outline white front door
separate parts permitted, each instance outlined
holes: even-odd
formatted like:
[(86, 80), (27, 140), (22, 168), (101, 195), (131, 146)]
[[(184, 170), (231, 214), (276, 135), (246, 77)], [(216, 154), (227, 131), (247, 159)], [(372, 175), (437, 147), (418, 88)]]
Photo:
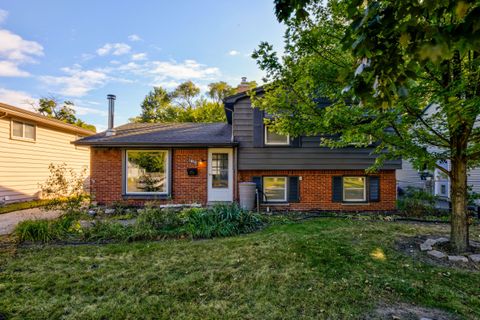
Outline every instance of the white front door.
[(230, 148), (211, 148), (208, 152), (208, 202), (214, 202), (218, 201), (225, 202), (229, 202), (233, 201), (233, 150)]

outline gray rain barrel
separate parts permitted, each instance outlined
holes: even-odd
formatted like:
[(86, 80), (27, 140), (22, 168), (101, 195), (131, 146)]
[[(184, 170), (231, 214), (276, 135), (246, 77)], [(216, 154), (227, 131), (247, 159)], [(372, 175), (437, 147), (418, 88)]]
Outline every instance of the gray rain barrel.
[(242, 182), (240, 183), (239, 184), (239, 201), (240, 207), (247, 210), (251, 210), (253, 209), (255, 205), (256, 193), (256, 184), (253, 182)]

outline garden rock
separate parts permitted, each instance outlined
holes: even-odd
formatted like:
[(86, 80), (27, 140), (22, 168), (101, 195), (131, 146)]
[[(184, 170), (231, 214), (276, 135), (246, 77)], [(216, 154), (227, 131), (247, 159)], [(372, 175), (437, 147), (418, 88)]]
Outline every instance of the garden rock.
[(475, 263), (480, 263), (480, 254), (473, 254), (469, 256), (470, 260)]
[(449, 239), (445, 237), (443, 237), (435, 239), (435, 243), (433, 245), (446, 243), (449, 242)]
[(422, 243), (420, 245), (420, 250), (423, 251), (431, 251), (433, 249), (431, 244), (430, 244), (426, 242)]
[(89, 210), (88, 213), (89, 216), (94, 217), (95, 217), (97, 213), (96, 212), (95, 210)]
[(80, 220), (79, 223), (82, 228), (83, 229), (92, 227), (94, 223), (92, 221), (84, 220)]
[(427, 254), (433, 257), (438, 259), (442, 259), (446, 257), (446, 254), (440, 251), (436, 250), (430, 250), (432, 251), (428, 251)]
[(105, 214), (110, 215), (115, 213), (115, 209), (105, 209)]
[(454, 262), (461, 262), (466, 263), (468, 262), (468, 258), (464, 256), (448, 256), (448, 260)]

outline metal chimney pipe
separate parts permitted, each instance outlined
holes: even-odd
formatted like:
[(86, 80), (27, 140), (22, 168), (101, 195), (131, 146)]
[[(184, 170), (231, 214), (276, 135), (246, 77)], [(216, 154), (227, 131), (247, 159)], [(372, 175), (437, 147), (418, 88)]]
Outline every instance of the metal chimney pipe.
[(106, 135), (109, 136), (115, 135), (114, 122), (114, 108), (116, 97), (115, 95), (111, 94), (107, 95), (107, 97), (109, 102), (108, 121), (108, 128), (106, 132)]

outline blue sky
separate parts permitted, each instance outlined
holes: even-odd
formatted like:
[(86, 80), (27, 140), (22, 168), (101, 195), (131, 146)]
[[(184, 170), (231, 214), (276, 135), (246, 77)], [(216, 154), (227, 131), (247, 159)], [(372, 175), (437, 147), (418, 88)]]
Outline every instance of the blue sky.
[(209, 82), (222, 80), (236, 86), (242, 76), (260, 83), (263, 75), (249, 56), (261, 41), (270, 41), (276, 48), (281, 49), (284, 29), (275, 19), (273, 12), (273, 0), (203, 0), (151, 1), (69, 0), (5, 0), (0, 3), (0, 101), (29, 109), (29, 102), (44, 96), (53, 96), (74, 101), (80, 118), (95, 125), (101, 130), (105, 129), (107, 104), (106, 95), (110, 93), (117, 95), (116, 110), (116, 124), (126, 123), (129, 118), (139, 114), (141, 102), (153, 85), (160, 85), (170, 88), (183, 81), (191, 80), (204, 89)]

